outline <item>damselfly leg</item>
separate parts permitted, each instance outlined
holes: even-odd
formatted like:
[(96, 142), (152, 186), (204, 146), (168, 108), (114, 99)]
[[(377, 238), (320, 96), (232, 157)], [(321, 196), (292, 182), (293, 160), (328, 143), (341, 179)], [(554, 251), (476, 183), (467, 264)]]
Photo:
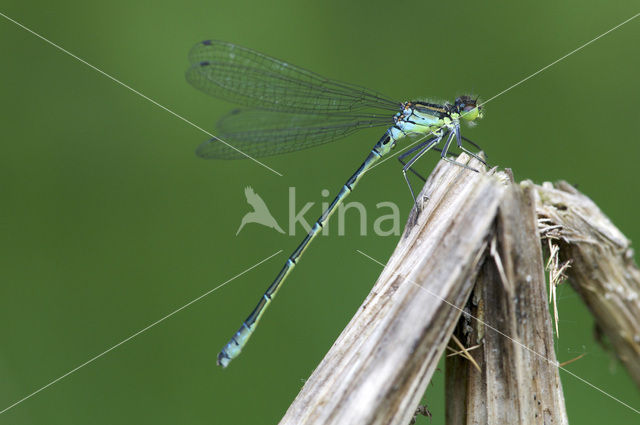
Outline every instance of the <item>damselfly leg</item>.
[(465, 137), (466, 136), (461, 136), (462, 139), (473, 146), (480, 152), (484, 152), (482, 148), (477, 144), (471, 140)]
[(482, 163), (482, 164), (486, 166), (486, 161), (477, 154), (472, 152), (465, 148), (462, 144), (463, 139), (480, 151), (483, 151), (479, 146), (470, 140), (461, 135), (459, 126), (455, 128), (456, 138), (457, 145), (459, 149), (471, 156)]
[[(414, 152), (422, 148), (428, 141), (416, 146), (412, 148), (397, 157), (399, 161), (404, 167), (407, 163), (403, 159), (410, 155)], [(414, 168), (411, 167), (406, 171), (410, 171), (416, 176), (424, 182), (426, 182), (426, 178), (416, 171)], [(480, 161), (486, 165), (486, 162), (480, 157), (476, 154), (474, 154), (461, 146), (462, 150)], [(472, 141), (463, 136), (461, 138), (478, 149), (478, 151), (483, 151), (480, 147)], [(443, 148), (433, 147), (431, 149), (437, 152), (441, 153)], [(447, 152), (447, 154), (453, 157), (458, 156), (453, 152)]]
[[(407, 170), (411, 170), (414, 174), (418, 174), (411, 169), (412, 165), (422, 156), (432, 148), (438, 143), (439, 143), (443, 136), (442, 132), (441, 134), (426, 141), (406, 152), (399, 158), (404, 165), (402, 171), (405, 180), (410, 190), (412, 197), (417, 208), (419, 208), (414, 192), (413, 188), (408, 178), (407, 174)], [(405, 165), (401, 159), (401, 158), (405, 157), (416, 151), (418, 149), (418, 153), (413, 156)]]
[[(447, 158), (448, 151), (450, 147), (454, 135), (459, 136), (459, 127), (457, 127), (452, 131), (450, 132), (444, 145), (441, 154), (441, 158), (446, 161), (464, 168), (476, 172), (480, 172), (475, 169), (448, 157)], [(479, 159), (483, 163), (485, 162), (476, 155), (469, 152), (465, 149), (461, 147), (461, 143), (458, 143), (458, 146), (466, 152), (475, 158)]]
[[(421, 149), (426, 145), (434, 139), (430, 139), (415, 146), (398, 156), (398, 160), (404, 167), (407, 163), (403, 160), (407, 157), (411, 155), (415, 152)], [(426, 178), (416, 171), (410, 166), (406, 171), (410, 171), (416, 176), (424, 182), (426, 182)], [(439, 152), (443, 151), (440, 148), (433, 147), (431, 148)]]

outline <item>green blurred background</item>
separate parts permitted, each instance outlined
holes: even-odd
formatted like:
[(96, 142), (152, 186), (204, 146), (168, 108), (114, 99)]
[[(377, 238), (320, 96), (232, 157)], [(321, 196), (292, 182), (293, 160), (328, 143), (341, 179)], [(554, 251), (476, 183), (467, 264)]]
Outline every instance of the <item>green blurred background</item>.
[[(264, 160), (285, 176), (279, 177), (249, 161), (199, 161), (192, 152), (208, 136), (13, 24), (0, 17), (0, 83), (2, 128), (0, 238), (0, 406), (1, 410), (280, 249), (284, 252), (1, 415), (0, 424), (275, 424), (373, 285), (381, 268), (357, 253), (357, 248), (382, 261), (390, 256), (398, 237), (359, 236), (357, 215), (351, 213), (345, 236), (320, 237), (285, 286), (243, 355), (225, 371), (215, 366), (215, 356), (248, 313), (304, 233), (298, 226), (293, 237), (253, 224), (234, 236), (241, 218), (249, 209), (242, 190), (250, 184), (265, 200), (282, 227), (288, 228), (288, 187), (296, 186), (297, 203), (316, 202), (306, 217), (310, 222), (319, 214), (322, 189), (335, 193), (379, 137), (381, 130), (366, 130), (337, 143)], [(207, 130), (233, 105), (203, 95), (185, 82), (186, 56), (193, 44), (209, 37), (238, 43), (337, 79), (361, 84), (400, 100), (420, 98), (449, 99), (469, 91), (487, 99), (638, 12), (638, 1), (442, 2), (160, 1), (58, 2), (2, 0), (1, 11)], [(489, 103), (482, 123), (464, 132), (488, 152), (491, 163), (513, 168), (517, 179), (548, 180), (566, 179), (593, 198), (631, 240), (640, 240), (638, 185), (638, 130), (640, 17)], [(560, 362), (587, 354), (567, 367), (574, 373), (639, 409), (640, 394), (620, 364), (594, 342), (591, 317), (567, 284), (560, 289), (560, 337), (556, 346)], [(570, 421), (581, 424), (638, 423), (637, 414), (565, 373), (561, 373)], [(374, 220), (377, 202), (392, 201), (401, 206), (403, 224), (412, 203), (395, 159), (369, 173), (349, 200), (363, 202)], [(443, 369), (439, 369), (426, 395), (435, 424), (443, 424)], [(436, 164), (436, 156), (420, 161), (424, 171)]]

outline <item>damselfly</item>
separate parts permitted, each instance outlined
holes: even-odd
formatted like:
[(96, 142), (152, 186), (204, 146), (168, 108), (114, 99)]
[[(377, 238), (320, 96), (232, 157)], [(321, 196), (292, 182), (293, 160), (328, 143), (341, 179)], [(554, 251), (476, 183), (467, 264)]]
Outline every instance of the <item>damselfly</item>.
[[(239, 354), (249, 339), (269, 304), (308, 246), (367, 170), (394, 148), (397, 141), (407, 136), (418, 135), (431, 136), (398, 157), (403, 165), (402, 171), (415, 203), (415, 195), (407, 175), (415, 161), (431, 149), (439, 150), (443, 159), (463, 167), (470, 168), (448, 157), (448, 152), (454, 137), (458, 147), (477, 159), (483, 160), (462, 146), (462, 139), (479, 149), (473, 142), (460, 135), (460, 120), (471, 122), (482, 117), (482, 109), (477, 100), (467, 96), (459, 96), (453, 104), (438, 104), (421, 101), (397, 102), (362, 87), (333, 80), (243, 47), (226, 42), (209, 40), (196, 44), (188, 55), (192, 66), (186, 72), (187, 81), (205, 93), (243, 105), (249, 109), (233, 111), (218, 122), (219, 139), (215, 138), (200, 145), (196, 151), (198, 157), (216, 159), (237, 159), (275, 155), (305, 149), (342, 138), (359, 129), (373, 127), (387, 127), (383, 135), (371, 150), (362, 164), (345, 183), (333, 201), (314, 224), (308, 234), (287, 260), (284, 266), (240, 328), (217, 356), (217, 363), (225, 368)], [(441, 149), (436, 147), (441, 140), (445, 141)]]

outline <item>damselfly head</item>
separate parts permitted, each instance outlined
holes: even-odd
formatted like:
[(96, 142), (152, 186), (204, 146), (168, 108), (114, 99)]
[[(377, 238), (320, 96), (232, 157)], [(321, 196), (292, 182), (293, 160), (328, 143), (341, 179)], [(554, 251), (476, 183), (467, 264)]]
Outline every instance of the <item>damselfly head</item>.
[(468, 121), (473, 121), (483, 117), (482, 107), (478, 105), (478, 100), (476, 97), (475, 99), (470, 96), (463, 95), (457, 98), (455, 102), (455, 106), (457, 110), (460, 115), (460, 117)]

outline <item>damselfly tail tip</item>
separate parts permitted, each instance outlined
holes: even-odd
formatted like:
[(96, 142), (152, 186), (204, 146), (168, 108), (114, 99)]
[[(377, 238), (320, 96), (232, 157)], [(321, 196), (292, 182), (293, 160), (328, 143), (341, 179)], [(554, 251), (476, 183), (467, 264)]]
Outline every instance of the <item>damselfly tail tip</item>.
[(221, 368), (226, 368), (232, 359), (223, 351), (222, 351), (218, 354), (217, 359), (217, 365), (223, 367)]

